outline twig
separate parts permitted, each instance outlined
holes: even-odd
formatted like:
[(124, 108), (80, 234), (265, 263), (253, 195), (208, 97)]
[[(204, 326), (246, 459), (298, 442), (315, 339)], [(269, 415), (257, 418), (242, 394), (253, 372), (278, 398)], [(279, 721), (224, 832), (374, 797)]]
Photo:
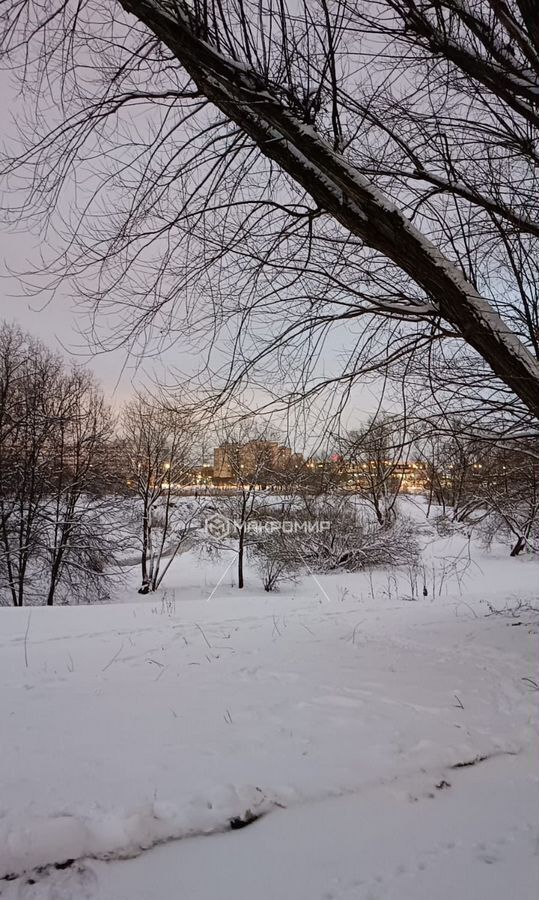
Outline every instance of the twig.
[(30, 625), (32, 613), (30, 610), (29, 614), (25, 633), (24, 642), (25, 665), (27, 669), (28, 667), (27, 643), (27, 642)]
[(458, 606), (462, 604), (466, 606), (470, 611), (476, 620), (477, 619), (479, 618), (477, 614), (473, 608), (472, 609), (471, 605), (461, 598), (457, 604), (456, 605), (455, 610), (457, 617), (458, 615)]
[(195, 627), (199, 630), (203, 637), (207, 645), (211, 650), (212, 646), (208, 640), (201, 626), (196, 623), (195, 622)]
[(106, 671), (119, 656), (123, 649), (123, 641), (120, 647), (117, 652), (102, 670), (103, 672)]

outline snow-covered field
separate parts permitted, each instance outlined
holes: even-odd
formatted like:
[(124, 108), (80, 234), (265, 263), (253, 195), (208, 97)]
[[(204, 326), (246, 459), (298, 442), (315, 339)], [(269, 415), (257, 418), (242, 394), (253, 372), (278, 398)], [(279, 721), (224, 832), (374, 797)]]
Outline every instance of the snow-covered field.
[[(1, 900), (283, 900), (499, 900), (536, 898), (539, 881), (537, 727), (539, 620), (526, 604), (538, 605), (539, 562), (473, 548), (471, 564), (451, 564), (468, 558), (465, 538), (438, 539), (424, 556), (429, 595), (410, 602), (410, 573), (336, 574), (284, 585), (278, 594), (264, 594), (253, 575), (242, 593), (232, 587), (230, 572), (210, 597), (229, 560), (211, 563), (186, 554), (175, 561), (165, 594), (139, 599), (134, 572), (114, 605), (24, 610), (0, 609), (2, 754), (0, 805), (0, 893)], [(516, 615), (489, 615), (489, 603), (499, 609), (524, 603)], [(256, 816), (261, 818), (244, 828), (230, 828)]]

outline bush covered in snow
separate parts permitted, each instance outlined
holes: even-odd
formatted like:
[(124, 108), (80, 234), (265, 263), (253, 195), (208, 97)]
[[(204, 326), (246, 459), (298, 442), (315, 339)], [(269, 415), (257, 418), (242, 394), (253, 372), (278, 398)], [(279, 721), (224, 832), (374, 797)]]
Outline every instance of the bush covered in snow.
[(271, 591), (280, 582), (307, 568), (317, 572), (354, 571), (369, 567), (387, 565), (412, 565), (417, 559), (419, 550), (412, 522), (398, 515), (392, 523), (382, 526), (370, 516), (349, 496), (336, 495), (309, 499), (301, 509), (292, 509), (285, 515), (269, 518), (259, 530), (251, 551), (266, 590)]

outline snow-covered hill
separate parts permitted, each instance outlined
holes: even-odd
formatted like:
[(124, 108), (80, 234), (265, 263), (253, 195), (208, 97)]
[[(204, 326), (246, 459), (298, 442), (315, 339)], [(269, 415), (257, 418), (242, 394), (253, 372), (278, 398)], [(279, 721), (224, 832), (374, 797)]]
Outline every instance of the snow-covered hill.
[[(472, 559), (462, 569), (451, 564), (467, 552), (465, 538), (439, 539), (426, 553), (420, 580), (428, 581), (428, 595), (410, 602), (410, 572), (380, 572), (307, 578), (267, 595), (254, 583), (238, 593), (228, 573), (212, 594), (229, 560), (209, 564), (185, 556), (177, 560), (166, 594), (140, 599), (127, 583), (119, 603), (101, 606), (0, 610), (2, 758), (0, 802), (0, 893), (1, 900), (168, 900), (173, 897), (203, 900), (433, 900), (530, 899), (536, 895), (538, 781), (535, 748), (537, 736), (537, 617), (529, 606), (539, 594), (539, 564), (533, 560), (490, 556), (472, 547)], [(491, 615), (491, 608), (513, 607), (523, 601), (517, 615)], [(258, 817), (248, 828), (230, 827)]]

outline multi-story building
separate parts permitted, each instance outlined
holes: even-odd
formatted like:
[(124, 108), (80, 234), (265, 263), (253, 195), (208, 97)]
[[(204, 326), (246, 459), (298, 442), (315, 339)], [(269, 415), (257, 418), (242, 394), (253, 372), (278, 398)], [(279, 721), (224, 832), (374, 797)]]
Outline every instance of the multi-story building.
[(259, 440), (252, 440), (242, 445), (233, 443), (225, 443), (214, 450), (213, 483), (233, 483), (244, 477), (254, 478), (261, 483), (271, 482), (278, 474), (286, 472), (300, 457), (288, 448), (275, 441)]

